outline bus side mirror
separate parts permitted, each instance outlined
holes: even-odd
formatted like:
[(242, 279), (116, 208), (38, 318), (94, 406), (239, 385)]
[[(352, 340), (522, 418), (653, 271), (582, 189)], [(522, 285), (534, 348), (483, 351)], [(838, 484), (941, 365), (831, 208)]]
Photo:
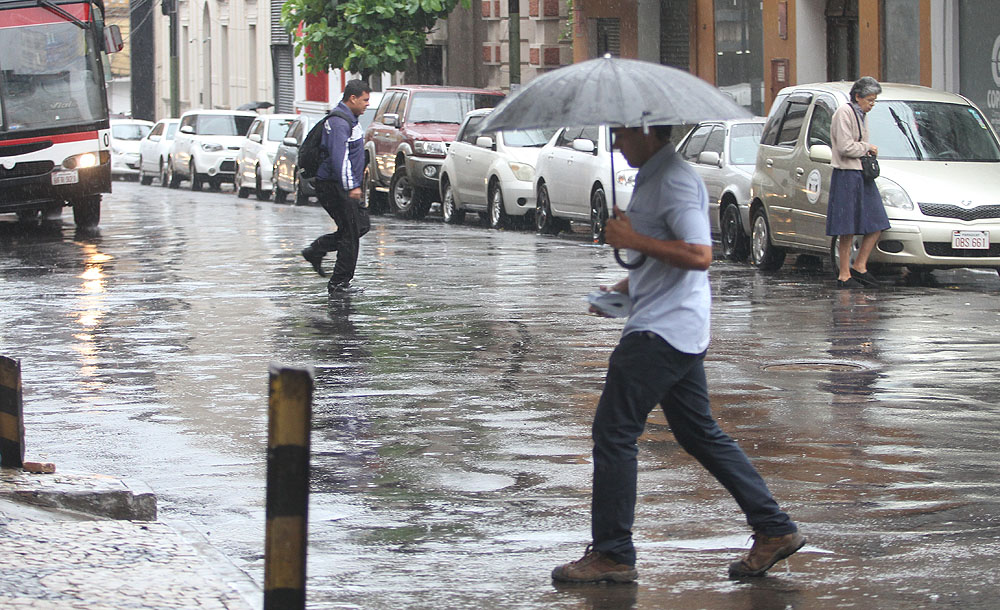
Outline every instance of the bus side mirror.
[(118, 25), (111, 25), (104, 28), (104, 35), (105, 51), (108, 53), (115, 53), (121, 51), (125, 45)]

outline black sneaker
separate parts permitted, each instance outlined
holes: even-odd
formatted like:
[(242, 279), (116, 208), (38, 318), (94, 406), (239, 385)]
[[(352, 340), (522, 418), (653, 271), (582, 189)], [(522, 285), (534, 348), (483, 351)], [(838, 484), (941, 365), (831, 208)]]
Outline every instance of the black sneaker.
[(862, 286), (861, 282), (852, 277), (846, 280), (837, 279), (837, 289), (844, 289), (861, 288)]
[(323, 255), (313, 250), (311, 246), (308, 246), (301, 251), (303, 258), (309, 262), (317, 273), (322, 277), (326, 277), (326, 275), (322, 268)]
[(332, 295), (336, 294), (341, 295), (359, 294), (365, 290), (361, 287), (354, 286), (347, 282), (331, 283), (328, 286), (328, 292)]

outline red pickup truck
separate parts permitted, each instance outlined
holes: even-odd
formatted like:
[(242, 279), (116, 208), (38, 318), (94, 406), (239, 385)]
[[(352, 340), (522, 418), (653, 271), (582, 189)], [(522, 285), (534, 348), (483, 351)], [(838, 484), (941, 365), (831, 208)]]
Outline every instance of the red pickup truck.
[(475, 109), (495, 107), (503, 98), (503, 93), (484, 89), (423, 85), (398, 85), (386, 90), (372, 122), (365, 131), (365, 166), (362, 190), (364, 200), (372, 214), (391, 210), (402, 218), (423, 218), (437, 197), (440, 167), (466, 113)]

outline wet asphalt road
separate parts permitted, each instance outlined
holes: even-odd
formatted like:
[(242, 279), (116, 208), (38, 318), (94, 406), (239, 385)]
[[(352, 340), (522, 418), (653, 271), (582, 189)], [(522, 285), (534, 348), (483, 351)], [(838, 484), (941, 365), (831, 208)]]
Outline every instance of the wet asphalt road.
[(158, 493), (162, 517), (189, 520), (238, 565), (261, 582), (268, 367), (271, 362), (315, 367), (309, 608), (699, 608), (729, 610), (796, 608), (992, 608), (1000, 591), (1000, 527), (998, 371), (1000, 280), (992, 271), (944, 271), (876, 291), (836, 292), (830, 271), (791, 262), (775, 275), (719, 260), (712, 265), (713, 337), (707, 365), (715, 415), (753, 458), (777, 497), (810, 538), (806, 548), (767, 578), (745, 583), (727, 581), (724, 569), (750, 543), (742, 516), (729, 496), (674, 443), (661, 413), (653, 413), (641, 446), (636, 536), (641, 580), (636, 587), (554, 587), (547, 576), (553, 565), (579, 557), (588, 538), (590, 420), (621, 322), (586, 315), (583, 294), (622, 275), (608, 249), (591, 246), (581, 234), (556, 238), (462, 226), (379, 218), (363, 243), (357, 282), (365, 293), (333, 300), (297, 251), (332, 225), (323, 210), (238, 199), (230, 193), (197, 193), (115, 182), (98, 235), (76, 235), (68, 211), (64, 225), (25, 228), (0, 216), (0, 350), (22, 361), (29, 459), (54, 460), (59, 468), (142, 479)]

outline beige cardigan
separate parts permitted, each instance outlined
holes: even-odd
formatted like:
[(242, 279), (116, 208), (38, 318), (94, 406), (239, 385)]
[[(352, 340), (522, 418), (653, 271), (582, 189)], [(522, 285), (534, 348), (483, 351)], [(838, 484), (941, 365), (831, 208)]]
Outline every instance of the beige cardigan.
[(860, 157), (864, 156), (869, 150), (869, 132), (867, 126), (867, 116), (861, 124), (862, 128), (860, 142), (858, 136), (858, 122), (856, 113), (850, 103), (839, 106), (833, 115), (831, 123), (832, 161), (832, 167), (847, 170), (861, 170)]

